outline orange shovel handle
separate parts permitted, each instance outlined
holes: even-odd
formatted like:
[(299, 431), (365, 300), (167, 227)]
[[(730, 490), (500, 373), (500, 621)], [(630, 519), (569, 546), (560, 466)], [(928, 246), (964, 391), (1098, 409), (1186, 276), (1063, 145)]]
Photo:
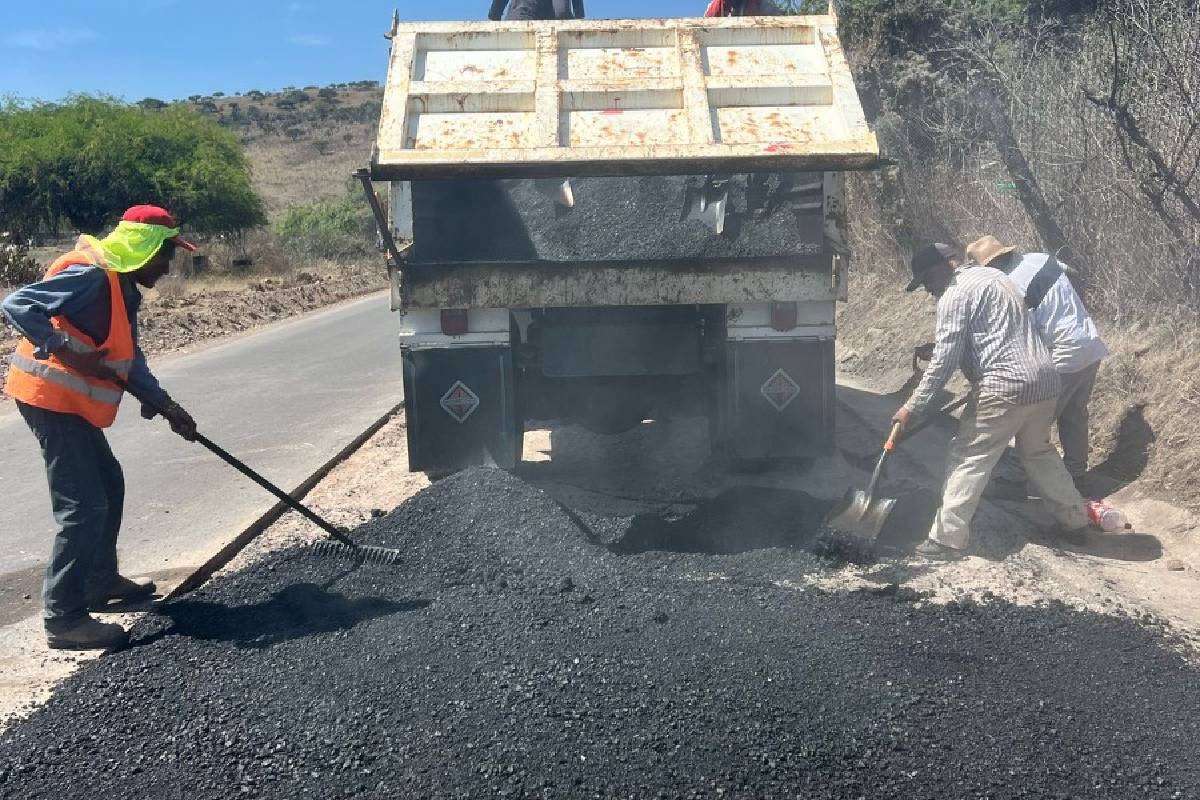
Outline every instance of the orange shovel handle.
[(893, 451), (895, 448), (901, 432), (901, 428), (900, 423), (896, 422), (892, 426), (890, 434), (884, 445), (884, 451), (889, 452)]

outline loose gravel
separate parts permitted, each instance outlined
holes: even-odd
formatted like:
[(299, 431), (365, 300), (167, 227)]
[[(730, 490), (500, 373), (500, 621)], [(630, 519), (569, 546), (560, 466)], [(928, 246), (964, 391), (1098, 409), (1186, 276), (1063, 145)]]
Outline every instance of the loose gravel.
[[(362, 541), (404, 549), (404, 565), (357, 569), (292, 550), (212, 584), (139, 626), (134, 647), (91, 664), (66, 681), (47, 705), (0, 737), (0, 796), (16, 798), (447, 797), (1162, 798), (1200, 798), (1196, 743), (1200, 738), (1200, 672), (1172, 649), (1164, 631), (1137, 621), (1074, 611), (1062, 606), (1018, 607), (994, 600), (933, 605), (902, 585), (844, 594), (801, 588), (804, 576), (836, 568), (803, 546), (817, 531), (805, 495), (733, 496), (747, 520), (716, 501), (678, 519), (610, 518), (567, 511), (534, 487), (500, 470), (473, 469), (440, 482), (355, 533)], [(796, 531), (780, 538), (757, 530), (758, 549), (730, 545), (738, 528), (783, 526), (792, 503)]]
[(752, 190), (745, 174), (731, 177), (725, 228), (721, 236), (703, 222), (684, 214), (704, 181), (704, 176), (664, 176), (577, 178), (571, 180), (576, 205), (568, 211), (556, 201), (558, 181), (504, 180), (421, 182), (413, 183), (414, 231), (413, 261), (420, 263), (471, 261), (535, 261), (573, 262), (785, 257), (819, 252), (823, 242), (823, 220), (820, 209), (806, 207), (822, 198), (821, 189), (810, 190), (815, 176), (799, 173), (789, 176), (791, 189), (779, 183), (779, 176), (769, 176), (762, 192)]

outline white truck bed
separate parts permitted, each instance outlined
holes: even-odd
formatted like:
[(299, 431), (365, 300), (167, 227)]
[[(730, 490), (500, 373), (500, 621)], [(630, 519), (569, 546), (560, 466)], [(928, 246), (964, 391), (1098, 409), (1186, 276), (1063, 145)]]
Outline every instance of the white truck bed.
[(784, 17), (591, 20), (552, 22), (431, 22), (395, 24), (387, 85), (372, 168), (373, 179), (394, 181), (451, 178), (701, 174), (725, 172), (846, 170), (872, 167), (879, 161), (878, 145), (864, 118), (832, 15)]

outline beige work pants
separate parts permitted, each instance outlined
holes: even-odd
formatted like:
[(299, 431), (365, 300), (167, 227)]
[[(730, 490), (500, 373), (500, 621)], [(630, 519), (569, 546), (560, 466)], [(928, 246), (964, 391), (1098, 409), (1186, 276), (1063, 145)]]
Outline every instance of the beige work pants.
[(1011, 439), (1015, 438), (1017, 454), (1031, 483), (1051, 513), (1064, 528), (1075, 529), (1087, 525), (1085, 501), (1076, 489), (1057, 450), (1050, 444), (1049, 433), (1056, 414), (1056, 399), (1025, 406), (1012, 404), (994, 396), (973, 394), (962, 415), (958, 429), (950, 444), (941, 504), (928, 537), (946, 546), (961, 549), (966, 548), (970, 540), (970, 524), (992, 471)]

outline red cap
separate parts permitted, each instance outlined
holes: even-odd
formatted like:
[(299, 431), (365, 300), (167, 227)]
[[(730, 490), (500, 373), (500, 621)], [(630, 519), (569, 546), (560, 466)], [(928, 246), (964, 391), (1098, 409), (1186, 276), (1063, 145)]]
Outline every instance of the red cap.
[[(177, 224), (171, 214), (161, 207), (143, 204), (129, 208), (122, 217), (120, 221), (154, 225), (170, 228), (177, 228)], [(195, 252), (199, 249), (195, 244), (177, 236), (169, 240), (174, 242), (178, 246), (190, 252)]]

